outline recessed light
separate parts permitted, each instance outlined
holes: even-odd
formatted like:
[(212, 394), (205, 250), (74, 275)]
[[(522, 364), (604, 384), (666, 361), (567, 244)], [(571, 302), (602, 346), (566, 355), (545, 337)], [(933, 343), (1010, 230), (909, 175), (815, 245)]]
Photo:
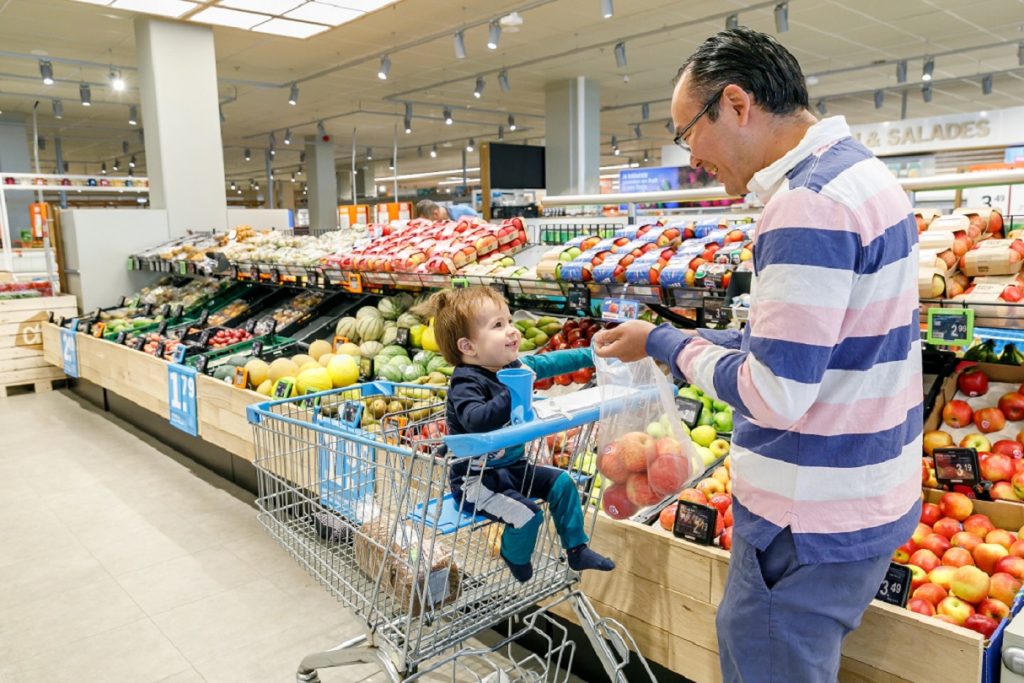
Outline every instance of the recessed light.
[(266, 22), (258, 25), (251, 29), (252, 31), (296, 38), (308, 38), (329, 29), (328, 26), (278, 18), (273, 18)]
[(319, 2), (345, 8), (352, 9), (364, 12), (370, 12), (394, 3), (398, 0), (318, 0)]
[(288, 18), (337, 26), (355, 19), (365, 14), (360, 10), (345, 8), (318, 2), (310, 2), (287, 13)]
[(112, 8), (128, 10), (157, 15), (177, 18), (198, 7), (198, 3), (184, 0), (115, 0)]
[(76, 1), (91, 4), (105, 6), (109, 6), (113, 0), (78, 0)]
[(220, 0), (219, 6), (270, 14), (282, 15), (302, 4), (302, 0)]
[(189, 17), (191, 21), (248, 30), (265, 21), (267, 17), (263, 15), (231, 9), (216, 7), (209, 7)]

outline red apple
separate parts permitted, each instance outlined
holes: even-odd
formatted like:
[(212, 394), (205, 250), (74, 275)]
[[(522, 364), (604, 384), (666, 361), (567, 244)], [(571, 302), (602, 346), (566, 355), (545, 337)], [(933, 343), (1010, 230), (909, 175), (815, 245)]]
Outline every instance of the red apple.
[(626, 493), (629, 500), (639, 507), (644, 507), (652, 505), (659, 502), (664, 497), (653, 489), (646, 474), (642, 473), (633, 473), (628, 478), (626, 484)]
[(936, 556), (940, 558), (950, 549), (951, 545), (950, 539), (942, 535), (933, 532), (927, 535), (922, 541), (918, 543), (919, 547), (924, 549), (931, 550)]
[(948, 426), (954, 428), (961, 428), (969, 426), (975, 413), (968, 403), (962, 400), (951, 400), (943, 407), (942, 414), (943, 422)]
[(998, 627), (998, 621), (988, 616), (976, 613), (968, 617), (962, 625), (966, 628), (977, 632), (984, 636), (986, 639), (990, 638)]
[(907, 609), (914, 612), (928, 616), (935, 616), (935, 608), (932, 603), (922, 598), (911, 598), (907, 604)]
[(985, 542), (1001, 545), (1008, 550), (1013, 544), (1017, 540), (1010, 531), (1002, 529), (994, 529), (987, 534), (985, 538)]
[(954, 596), (949, 596), (940, 602), (937, 608), (937, 613), (949, 617), (958, 625), (963, 625), (969, 617), (974, 614), (974, 608), (969, 604)]
[(627, 470), (632, 473), (644, 472), (655, 455), (655, 440), (645, 432), (629, 432), (617, 440), (618, 451)]
[(939, 430), (927, 431), (923, 436), (923, 447), (924, 453), (930, 456), (935, 448), (949, 447), (954, 445), (954, 441), (951, 435), (947, 432)]
[(1024, 581), (1024, 558), (1013, 555), (1010, 555), (999, 560), (996, 564), (994, 568), (995, 573), (1007, 573), (1019, 580)]
[(995, 454), (1000, 454), (1008, 456), (1012, 459), (1019, 459), (1024, 458), (1024, 445), (1015, 440), (1002, 439), (992, 445), (992, 452)]
[(908, 540), (908, 541), (895, 550), (891, 558), (893, 562), (901, 564), (907, 564), (911, 555), (919, 549), (912, 540)]
[(910, 557), (909, 564), (918, 566), (926, 572), (930, 572), (941, 564), (939, 557), (934, 554), (931, 550), (923, 549), (919, 549)]
[(694, 488), (687, 488), (680, 492), (676, 499), (681, 501), (685, 500), (701, 504), (702, 505), (709, 505), (708, 500), (704, 493)]
[(719, 542), (721, 549), (730, 550), (732, 546), (733, 526), (727, 526), (723, 531), (719, 537)]
[(1010, 482), (1006, 481), (1000, 481), (993, 485), (989, 492), (990, 497), (994, 500), (1004, 500), (1017, 501), (1018, 499)]
[[(960, 521), (967, 519), (971, 514), (973, 510), (973, 504), (970, 498), (960, 493), (950, 492), (945, 494), (941, 497), (939, 505), (944, 516)], [(939, 534), (943, 532), (936, 529)]]
[(952, 547), (945, 552), (941, 558), (941, 565), (954, 567), (958, 568), (964, 566), (975, 565), (970, 551), (962, 547)]
[(935, 533), (939, 533), (951, 539), (954, 535), (963, 530), (960, 522), (950, 517), (944, 517), (933, 525), (933, 529)]
[(1013, 488), (1014, 493), (1018, 499), (1024, 500), (1024, 470), (1015, 473), (1011, 479), (1011, 483)]
[(659, 523), (662, 528), (668, 531), (671, 531), (674, 525), (678, 503), (674, 502), (667, 506), (659, 515)]
[(969, 554), (978, 545), (983, 542), (983, 539), (976, 535), (967, 531), (961, 531), (954, 535), (951, 540), (951, 545), (966, 550)]
[(599, 454), (596, 463), (597, 469), (604, 478), (616, 483), (625, 483), (629, 475), (629, 471), (626, 467), (619, 453), (618, 445), (613, 442), (605, 446)]
[(912, 598), (921, 598), (930, 602), (933, 606), (937, 604), (947, 597), (947, 591), (937, 584), (930, 582), (924, 584), (912, 592)]
[(974, 566), (964, 566), (956, 569), (951, 582), (951, 594), (974, 605), (989, 596), (990, 579), (986, 572)]
[(908, 565), (908, 568), (911, 572), (911, 590), (915, 590), (928, 582), (927, 573), (924, 569), (916, 565)]
[(1012, 556), (1020, 557), (1024, 558), (1024, 540), (1019, 540), (1014, 542), (1011, 546), (1008, 553)]
[(911, 537), (911, 539), (918, 548), (922, 547), (921, 545), (925, 538), (934, 532), (932, 528), (927, 525), (922, 523), (918, 523)]
[(981, 474), (984, 479), (993, 482), (1010, 481), (1013, 475), (1014, 469), (1013, 459), (1010, 456), (997, 453), (993, 453), (986, 459), (984, 463), (979, 465)]
[(726, 511), (732, 505), (732, 496), (727, 493), (723, 493), (719, 494), (716, 494), (711, 498), (709, 502), (712, 507), (716, 508), (720, 515), (725, 515)]
[(1014, 599), (1021, 589), (1022, 585), (1022, 581), (1007, 573), (1001, 572), (996, 572), (991, 577), (989, 587), (988, 596), (1004, 603), (1008, 605), (1012, 605)]
[(976, 565), (988, 574), (993, 574), (995, 565), (998, 561), (1009, 554), (1007, 548), (1002, 545), (993, 543), (982, 543), (975, 547), (972, 553)]
[(957, 380), (957, 384), (959, 391), (968, 396), (972, 397), (984, 395), (988, 391), (989, 381), (988, 376), (979, 368), (973, 367), (966, 370), (960, 374)]
[(998, 409), (1003, 412), (1007, 420), (1018, 421), (1024, 418), (1024, 396), (1018, 392), (1010, 392), (1002, 396), (998, 402)]
[(943, 516), (938, 505), (933, 503), (924, 503), (922, 506), (922, 511), (920, 519), (920, 523), (931, 526)]
[(1004, 428), (1006, 419), (1000, 408), (988, 407), (975, 412), (973, 421), (976, 427), (983, 433), (987, 433), (998, 432)]
[(605, 490), (602, 497), (602, 508), (608, 515), (614, 519), (622, 519), (627, 518), (635, 514), (638, 508), (628, 497), (626, 486), (621, 484), (616, 484)]
[(986, 598), (980, 602), (976, 609), (976, 613), (988, 616), (998, 621), (1008, 617), (1010, 613), (1010, 607), (1001, 601), (993, 598)]
[[(690, 473), (689, 462), (684, 457), (667, 454), (655, 458), (647, 474), (652, 489), (663, 496), (672, 495), (681, 489), (689, 477)], [(660, 439), (659, 443), (667, 439), (677, 441), (669, 436), (664, 439)]]
[(971, 533), (982, 539), (986, 537), (988, 533), (996, 529), (995, 525), (993, 524), (988, 516), (983, 514), (974, 514), (963, 520), (963, 527), (964, 531)]
[(949, 591), (951, 582), (954, 574), (958, 568), (942, 565), (929, 572), (929, 581), (942, 587), (944, 590)]

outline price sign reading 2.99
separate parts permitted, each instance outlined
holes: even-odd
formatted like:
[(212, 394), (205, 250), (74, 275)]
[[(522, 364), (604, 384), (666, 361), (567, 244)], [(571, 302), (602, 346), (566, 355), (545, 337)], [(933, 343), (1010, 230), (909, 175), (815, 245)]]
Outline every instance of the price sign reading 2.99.
[(180, 430), (194, 436), (198, 436), (197, 421), (196, 381), (197, 372), (195, 368), (171, 362), (168, 367), (169, 419), (170, 424)]
[(969, 346), (973, 339), (974, 317), (974, 311), (969, 308), (951, 309), (929, 308), (928, 313), (928, 324), (926, 341), (931, 344), (950, 346)]

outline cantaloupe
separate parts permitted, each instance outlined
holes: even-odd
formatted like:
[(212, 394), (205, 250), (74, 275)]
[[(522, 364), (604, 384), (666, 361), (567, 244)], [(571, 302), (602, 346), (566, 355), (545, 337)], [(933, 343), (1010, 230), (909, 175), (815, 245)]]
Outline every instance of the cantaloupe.
[(335, 354), (333, 353), (325, 353), (319, 357), (318, 362), (320, 366), (326, 368), (328, 364)]
[(258, 393), (266, 396), (270, 396), (273, 383), (270, 379), (267, 379), (260, 383), (256, 389), (257, 394)]
[(315, 360), (310, 360), (299, 367), (300, 374), (307, 370), (317, 368), (321, 368), (320, 364)]
[(330, 390), (333, 384), (332, 379), (327, 369), (319, 367), (314, 361), (315, 366), (301, 372), (296, 379), (297, 381), (297, 394), (305, 394), (312, 390), (317, 392)]
[(291, 360), (301, 369), (303, 365), (313, 360), (315, 360), (308, 355), (304, 354), (297, 354), (292, 356)]
[(327, 369), (332, 383), (335, 388), (345, 387), (357, 382), (359, 377), (359, 371), (358, 366), (354, 358), (350, 356), (342, 354), (337, 354), (329, 363)]
[(335, 352), (337, 354), (342, 354), (355, 357), (360, 355), (360, 350), (357, 344), (349, 342), (339, 345)]
[(325, 340), (316, 340), (309, 345), (308, 355), (314, 359), (319, 361), (320, 357), (332, 351), (331, 343)]
[(248, 374), (248, 378), (249, 382), (252, 387), (258, 387), (266, 381), (269, 377), (270, 366), (264, 361), (260, 359), (254, 358), (246, 363), (245, 368)]
[(285, 358), (280, 358), (275, 360), (270, 364), (268, 376), (273, 383), (284, 377), (295, 377), (299, 372), (299, 368), (292, 360)]

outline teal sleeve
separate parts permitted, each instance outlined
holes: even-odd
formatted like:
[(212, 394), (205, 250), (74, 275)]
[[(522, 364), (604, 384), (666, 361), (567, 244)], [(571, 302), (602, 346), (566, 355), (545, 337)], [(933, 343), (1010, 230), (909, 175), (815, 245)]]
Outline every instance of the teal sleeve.
[(590, 347), (581, 349), (570, 349), (541, 354), (525, 356), (520, 359), (522, 363), (533, 370), (536, 374), (538, 379), (544, 379), (572, 372), (580, 369), (593, 367), (593, 360)]

